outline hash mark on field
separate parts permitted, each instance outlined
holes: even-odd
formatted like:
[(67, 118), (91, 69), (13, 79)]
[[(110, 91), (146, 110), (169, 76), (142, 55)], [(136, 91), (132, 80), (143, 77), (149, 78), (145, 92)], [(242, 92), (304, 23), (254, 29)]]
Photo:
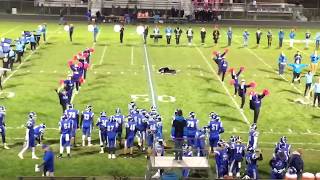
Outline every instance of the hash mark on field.
[(119, 73), (122, 74), (124, 74), (124, 72)]
[(25, 71), (28, 73), (31, 71), (29, 70)]
[(313, 133), (308, 129), (307, 129), (307, 133)]
[(111, 72), (107, 72), (107, 74), (111, 74)]
[(200, 70), (200, 76), (204, 76), (203, 72)]
[(97, 74), (97, 71), (94, 71), (94, 74)]
[(235, 132), (237, 132), (236, 128), (233, 128), (233, 132), (237, 133)]
[(56, 71), (55, 69), (54, 73), (58, 72)]
[(197, 47), (196, 46), (197, 51), (198, 51), (202, 58), (208, 66), (209, 68), (213, 73), (221, 84), (225, 91), (236, 107), (236, 108), (239, 112), (243, 118), (246, 124), (249, 125), (250, 123), (246, 116), (245, 116), (244, 112), (240, 110), (240, 108), (238, 104), (232, 96), (229, 91), (225, 85), (221, 80), (212, 66), (208, 61), (208, 60), (204, 55), (202, 51)]
[(289, 133), (292, 133), (293, 132), (289, 127), (288, 129)]
[(189, 76), (191, 76), (191, 74), (189, 73), (186, 74)]
[(271, 134), (273, 131), (273, 129), (270, 129)]
[(137, 75), (137, 72), (134, 72), (134, 75)]
[(40, 73), (43, 73), (45, 71), (41, 70), (40, 69)]

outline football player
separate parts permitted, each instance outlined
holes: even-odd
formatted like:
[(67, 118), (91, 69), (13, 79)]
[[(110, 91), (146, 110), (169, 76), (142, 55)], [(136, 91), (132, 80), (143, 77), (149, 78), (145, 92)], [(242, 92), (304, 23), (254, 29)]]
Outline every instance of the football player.
[(116, 158), (115, 154), (116, 146), (116, 141), (118, 125), (117, 121), (115, 120), (113, 116), (112, 115), (106, 125), (107, 141), (108, 154), (108, 158), (111, 159), (111, 158), (114, 159)]
[(194, 147), (195, 145), (195, 137), (198, 127), (198, 119), (196, 119), (196, 115), (195, 112), (190, 112), (189, 114), (189, 118), (186, 120), (187, 124), (187, 142), (188, 146), (190, 146)]
[(96, 125), (97, 126), (99, 127), (99, 133), (100, 145), (100, 149), (101, 149), (99, 153), (104, 153), (104, 144), (108, 145), (107, 144), (107, 132), (106, 134), (107, 123), (109, 120), (107, 116), (106, 112), (101, 112), (97, 122)]
[(245, 155), (245, 145), (242, 144), (242, 141), (239, 136), (238, 138), (237, 136), (236, 143), (234, 146), (234, 150), (233, 157), (232, 156), (233, 161), (231, 163), (229, 170), (229, 176), (233, 177), (234, 175), (235, 174), (238, 179), (240, 176), (240, 174), (241, 164)]
[(287, 158), (286, 154), (282, 151), (281, 151), (274, 155), (276, 156), (274, 157), (270, 160), (269, 164), (271, 167), (271, 179), (284, 179), (285, 175), (285, 173), (287, 165)]
[(26, 124), (26, 131), (25, 142), (23, 148), (19, 153), (18, 156), (20, 159), (24, 159), (23, 155), (30, 147), (32, 151), (32, 159), (39, 159), (35, 154), (35, 140), (34, 131), (35, 121), (37, 116), (35, 112), (30, 112), (28, 115), (28, 120)]
[(156, 132), (155, 137), (157, 140), (161, 139), (162, 143), (165, 145), (163, 138), (163, 133), (162, 128), (163, 130), (162, 117), (159, 115), (157, 115), (156, 118)]
[(217, 142), (218, 147), (214, 150), (214, 153), (216, 165), (216, 169), (217, 179), (223, 179), (226, 174), (227, 176), (228, 172), (228, 155), (227, 150), (225, 144), (226, 143), (222, 140), (219, 140), (218, 144)]
[(209, 152), (212, 152), (217, 146), (220, 139), (220, 133), (221, 135), (224, 131), (224, 129), (221, 121), (219, 116), (216, 113), (212, 112), (211, 112), (209, 116), (210, 119), (208, 127), (209, 131), (209, 141), (210, 147)]
[(290, 155), (291, 145), (287, 143), (287, 138), (286, 136), (282, 136), (280, 139), (280, 141), (276, 144), (275, 151), (274, 153), (276, 154), (280, 152), (284, 152), (284, 153), (286, 157), (286, 159), (285, 157), (287, 163)]
[(34, 128), (34, 133), (35, 139), (38, 143), (38, 145), (41, 145), (41, 142), (43, 139), (46, 127), (46, 126), (45, 124), (41, 124), (35, 127)]
[(245, 156), (247, 166), (246, 171), (247, 176), (251, 177), (249, 178), (254, 180), (258, 179), (258, 168), (257, 161), (259, 161), (263, 160), (263, 157), (261, 152), (250, 146), (247, 149), (247, 154)]
[(254, 151), (257, 147), (258, 138), (259, 132), (257, 130), (257, 125), (254, 123), (253, 123), (250, 128), (249, 133), (248, 143), (247, 147), (250, 147), (254, 149)]
[(2, 141), (4, 149), (11, 149), (7, 146), (6, 141), (6, 133), (5, 122), (6, 110), (4, 106), (0, 106), (0, 132), (2, 139)]
[(62, 158), (63, 152), (64, 152), (64, 148), (66, 148), (68, 158), (70, 158), (71, 144), (70, 142), (72, 130), (73, 125), (72, 124), (73, 121), (69, 119), (67, 115), (65, 114), (63, 114), (59, 123), (60, 135), (60, 153), (58, 157), (58, 158)]
[(122, 148), (122, 134), (123, 126), (125, 118), (124, 114), (123, 116), (120, 109), (121, 108), (117, 108), (115, 112), (115, 115), (113, 116), (118, 125), (117, 132), (117, 138), (119, 142), (119, 147)]
[(197, 130), (197, 131), (195, 135), (195, 147), (197, 152), (197, 156), (201, 156), (199, 157), (205, 156), (206, 136), (206, 128), (208, 127), (205, 127), (202, 129)]
[(133, 148), (134, 138), (136, 134), (137, 128), (136, 130), (137, 125), (133, 118), (132, 118), (130, 114), (127, 118), (127, 122), (125, 123), (126, 131), (126, 135), (125, 139), (126, 139), (125, 143), (124, 154), (125, 155), (127, 154), (127, 150), (130, 149), (130, 156), (133, 157)]
[(79, 130), (79, 111), (75, 109), (73, 104), (69, 104), (66, 111), (65, 112), (66, 116), (67, 114), (68, 119), (72, 121), (72, 126), (73, 124), (71, 135), (71, 141), (73, 141), (73, 145), (76, 146), (76, 132), (78, 128)]
[(82, 112), (81, 118), (80, 125), (82, 128), (82, 146), (85, 146), (85, 138), (87, 137), (88, 142), (88, 146), (92, 146), (91, 141), (91, 133), (93, 126), (94, 113), (92, 111), (93, 107), (91, 105), (87, 105), (85, 111)]
[(153, 145), (154, 141), (157, 128), (157, 125), (156, 116), (154, 115), (150, 117), (149, 118), (147, 122), (146, 135), (148, 149), (147, 152), (147, 158), (148, 156), (148, 159), (151, 154), (153, 147)]
[(135, 105), (135, 101), (134, 103), (133, 101), (129, 103), (128, 106), (128, 112), (130, 113), (133, 111), (131, 110), (136, 110), (137, 108), (136, 103)]
[(140, 112), (136, 110), (133, 110), (132, 114), (131, 112), (131, 117), (133, 118), (136, 123), (136, 127), (137, 131), (136, 135), (137, 137), (139, 149), (143, 151), (145, 150), (146, 132), (147, 122), (149, 118), (150, 115), (144, 110), (140, 110)]

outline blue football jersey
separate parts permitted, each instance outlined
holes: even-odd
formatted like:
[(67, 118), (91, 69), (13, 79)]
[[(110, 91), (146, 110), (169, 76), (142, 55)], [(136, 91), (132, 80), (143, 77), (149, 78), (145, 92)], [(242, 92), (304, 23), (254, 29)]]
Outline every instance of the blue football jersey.
[(0, 112), (0, 127), (4, 126), (5, 124), (5, 113), (4, 112)]
[(108, 121), (106, 125), (106, 129), (107, 135), (109, 138), (113, 138), (116, 137), (117, 133), (117, 131), (118, 125), (116, 121)]
[(128, 121), (125, 126), (126, 128), (126, 137), (134, 137), (136, 132), (136, 128), (137, 126), (135, 121)]
[(193, 137), (196, 133), (198, 128), (198, 120), (194, 118), (191, 118), (186, 120), (187, 126), (187, 134), (189, 135), (193, 135)]
[(97, 122), (96, 125), (97, 127), (98, 125), (99, 129), (103, 131), (106, 130), (107, 124), (107, 123), (109, 120), (109, 118), (107, 117), (99, 117)]
[(234, 146), (234, 159), (238, 161), (241, 161), (245, 154), (245, 151), (246, 147), (242, 144), (237, 144), (237, 142)]
[(60, 129), (60, 133), (63, 134), (71, 134), (72, 126), (72, 121), (68, 119), (64, 118), (59, 122)]
[(209, 122), (208, 129), (209, 127), (209, 132), (210, 136), (219, 136), (219, 134), (224, 132), (224, 129), (221, 121), (218, 121), (212, 120)]
[(83, 113), (82, 111), (83, 120), (82, 118), (83, 122), (82, 120), (82, 126), (83, 128), (87, 128), (92, 127), (94, 115), (94, 113), (89, 111), (84, 111)]

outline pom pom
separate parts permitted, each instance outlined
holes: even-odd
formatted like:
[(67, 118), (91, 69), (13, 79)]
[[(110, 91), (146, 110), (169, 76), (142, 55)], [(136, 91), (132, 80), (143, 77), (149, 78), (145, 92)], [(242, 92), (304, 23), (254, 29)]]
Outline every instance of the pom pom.
[(226, 54), (229, 50), (227, 47), (225, 50), (225, 52)]
[(89, 64), (87, 63), (84, 64), (84, 69), (88, 69), (89, 68)]
[(73, 56), (73, 60), (77, 60), (79, 58), (76, 56), (77, 55)]
[(230, 73), (232, 73), (234, 70), (234, 68), (229, 68), (228, 71)]
[(256, 82), (252, 82), (249, 84), (251, 88), (255, 88), (257, 86)]
[(233, 79), (229, 81), (230, 85), (234, 85), (235, 83), (235, 79), (234, 81)]
[(64, 80), (60, 80), (59, 83), (61, 85), (65, 84), (64, 83)]
[(271, 93), (270, 92), (268, 89), (264, 89), (262, 93), (266, 96), (267, 96)]
[(82, 68), (83, 66), (83, 64), (82, 63), (78, 63), (78, 67)]
[(80, 77), (79, 81), (82, 85), (85, 81), (83, 77)]
[(213, 53), (213, 55), (217, 55), (218, 52), (217, 51), (213, 51), (212, 55)]
[(83, 53), (83, 57), (86, 58), (88, 57), (88, 53)]
[(94, 48), (89, 48), (89, 51), (93, 53), (95, 51)]
[(240, 67), (240, 71), (244, 71), (245, 69), (245, 67)]
[(71, 60), (68, 61), (68, 66), (69, 66), (73, 65), (73, 61)]

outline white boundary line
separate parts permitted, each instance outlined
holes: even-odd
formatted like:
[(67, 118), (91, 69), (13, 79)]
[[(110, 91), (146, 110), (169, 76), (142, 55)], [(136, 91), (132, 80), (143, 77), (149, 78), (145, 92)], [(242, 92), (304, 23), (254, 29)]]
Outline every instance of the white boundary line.
[(144, 45), (144, 49), (145, 59), (146, 69), (147, 67), (148, 80), (149, 88), (151, 93), (152, 99), (151, 97), (152, 101), (152, 105), (158, 108), (156, 105), (156, 96), (154, 90), (152, 79), (152, 77), (149, 61), (147, 50), (147, 48), (145, 44)]
[(245, 115), (243, 111), (242, 112), (238, 104), (232, 96), (227, 88), (224, 83), (225, 82), (222, 82), (220, 78), (217, 74), (213, 67), (212, 66), (208, 61), (208, 60), (204, 55), (202, 51), (197, 47), (196, 46), (197, 51), (198, 51), (202, 58), (205, 62), (216, 77), (217, 79), (221, 84), (225, 91), (236, 107), (236, 108), (239, 112), (243, 118), (245, 123), (249, 126), (250, 126), (250, 122), (246, 116)]
[(103, 65), (102, 64), (104, 60), (105, 53), (108, 48), (105, 44), (105, 47), (104, 47), (102, 55), (99, 62), (99, 65)]
[[(5, 85), (6, 82), (20, 69), (28, 59), (30, 59), (34, 53), (38, 51), (43, 44), (40, 44), (36, 50), (31, 52), (21, 63), (22, 64), (19, 64), (13, 72), (8, 75), (10, 76), (8, 76), (3, 80), (2, 85)], [(60, 28), (59, 26), (54, 32), (57, 32)], [(51, 36), (50, 36), (46, 39), (49, 40)]]

